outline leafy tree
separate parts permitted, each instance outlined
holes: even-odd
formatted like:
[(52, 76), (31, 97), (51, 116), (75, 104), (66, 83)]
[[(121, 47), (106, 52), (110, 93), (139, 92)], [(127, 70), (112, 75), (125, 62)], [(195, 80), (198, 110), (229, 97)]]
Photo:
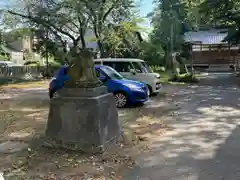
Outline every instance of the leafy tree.
[(10, 58), (10, 54), (5, 51), (4, 49), (6, 46), (6, 42), (3, 35), (3, 33), (0, 29), (0, 56), (1, 60), (9, 60)]
[(224, 28), (229, 28), (229, 33), (225, 40), (234, 43), (239, 43), (240, 35), (240, 29), (239, 31), (240, 25), (240, 1), (238, 0), (233, 0), (235, 1), (229, 0), (220, 0), (216, 1), (210, 0), (205, 0), (201, 5), (201, 13), (202, 13), (207, 17), (211, 17), (211, 21), (217, 26), (226, 27)]
[(183, 41), (181, 35), (182, 26), (184, 19), (186, 16), (186, 14), (184, 10), (185, 6), (186, 5), (179, 0), (158, 0), (156, 3), (156, 7), (153, 13), (152, 20), (153, 27), (154, 27), (151, 40), (152, 40), (154, 44), (162, 44), (163, 47), (165, 51), (165, 64), (167, 68), (172, 68), (173, 66), (173, 62), (171, 54), (175, 51), (179, 49), (180, 45)]
[(97, 43), (102, 56), (106, 55), (103, 43), (105, 37), (104, 32), (106, 31), (109, 24), (117, 24), (128, 18), (130, 13), (131, 13), (130, 8), (133, 6), (134, 2), (133, 0), (121, 0), (115, 1), (105, 0), (101, 1), (91, 0), (76, 0), (78, 1), (70, 0), (64, 0), (60, 1), (56, 0), (23, 0), (22, 3), (21, 8), (9, 9), (8, 14), (14, 15), (21, 18), (25, 20), (25, 21), (21, 23), (29, 24), (36, 29), (44, 29), (44, 31), (48, 33), (49, 40), (53, 42), (57, 42), (57, 45), (59, 45), (64, 53), (69, 46), (72, 53), (80, 46), (82, 48), (86, 48), (86, 41), (84, 36), (88, 28), (92, 28), (96, 37)]
[(182, 44), (184, 43), (183, 38), (184, 33), (189, 30), (195, 29), (196, 30), (203, 24), (205, 24), (205, 20), (201, 17), (203, 16), (200, 12), (200, 5), (203, 0), (157, 0), (155, 8), (153, 12), (148, 16), (152, 17), (153, 31), (151, 35), (151, 42), (157, 46), (162, 46), (165, 53), (165, 66), (171, 69), (175, 66), (173, 66), (172, 52), (180, 52), (180, 55), (183, 47)]
[(158, 65), (163, 66), (165, 65), (164, 58), (164, 51), (160, 43), (159, 45), (153, 44), (151, 41), (149, 42), (146, 41), (142, 43), (141, 44), (140, 46), (142, 51), (141, 54), (141, 59), (143, 59), (149, 63), (147, 64), (154, 65)]
[(140, 52), (140, 44), (143, 40), (141, 34), (139, 33), (146, 30), (138, 25), (139, 22), (142, 22), (142, 19), (137, 19), (135, 18), (130, 21), (124, 21), (117, 25), (113, 24), (109, 25), (109, 27), (107, 31), (103, 34), (104, 38), (103, 39), (103, 43), (108, 56), (115, 57), (138, 57)]
[[(133, 14), (132, 9), (135, 5), (135, 4), (134, 0), (101, 0), (103, 1), (97, 0), (99, 1), (93, 0), (86, 0), (86, 6), (88, 13), (88, 17), (89, 15), (91, 23), (97, 42), (98, 46), (101, 56), (107, 56), (107, 54), (105, 51), (104, 42), (103, 42), (105, 38), (104, 33), (108, 28), (111, 24), (117, 25), (121, 24), (121, 22), (125, 21), (129, 21)], [(109, 37), (111, 36), (113, 35), (109, 35)]]
[(87, 22), (83, 20), (86, 17), (83, 17), (83, 10), (82, 5), (80, 0), (76, 2), (72, 0), (57, 1), (47, 0), (34, 0), (30, 1), (24, 0), (23, 5), (24, 8), (18, 9), (9, 9), (7, 12), (11, 14), (22, 18), (26, 20), (26, 22), (30, 24), (37, 29), (43, 29), (47, 30), (49, 34), (49, 38), (58, 42), (61, 46), (66, 48), (67, 45), (66, 42), (67, 41), (71, 42), (71, 48), (72, 52), (76, 52), (77, 48), (80, 43), (82, 48), (86, 48), (86, 45), (84, 37), (85, 31), (88, 26)]
[(44, 29), (39, 29), (34, 31), (34, 36), (35, 34), (36, 41), (34, 44), (33, 50), (39, 54), (40, 54), (40, 56), (46, 59), (46, 63), (48, 64), (48, 58), (52, 58), (57, 62), (61, 64), (63, 64), (67, 62), (68, 61), (67, 56), (67, 49), (61, 45), (61, 43), (56, 41), (53, 39), (47, 37), (45, 32)]

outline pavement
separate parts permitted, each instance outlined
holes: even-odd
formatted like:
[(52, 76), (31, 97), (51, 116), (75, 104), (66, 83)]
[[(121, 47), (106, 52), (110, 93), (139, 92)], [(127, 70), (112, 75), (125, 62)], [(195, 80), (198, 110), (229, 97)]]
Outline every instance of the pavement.
[(149, 151), (142, 154), (137, 160), (136, 166), (125, 171), (121, 179), (126, 180), (240, 180), (240, 125), (240, 89), (235, 83), (231, 74), (223, 73), (211, 73), (203, 79), (199, 85), (185, 86), (179, 87), (172, 95), (172, 102), (176, 103), (181, 107), (172, 115), (167, 117), (169, 124), (173, 129), (169, 131), (164, 135), (154, 139)]

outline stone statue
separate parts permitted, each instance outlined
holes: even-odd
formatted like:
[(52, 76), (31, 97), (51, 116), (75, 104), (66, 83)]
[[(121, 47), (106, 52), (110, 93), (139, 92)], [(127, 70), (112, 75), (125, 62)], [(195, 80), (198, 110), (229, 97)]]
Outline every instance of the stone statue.
[(66, 81), (64, 87), (69, 88), (90, 88), (97, 87), (102, 85), (101, 81), (98, 79), (94, 70), (94, 66), (93, 57), (92, 53), (88, 50), (86, 49), (82, 50), (79, 51), (81, 52), (72, 52), (71, 55), (73, 56), (73, 60), (72, 60), (70, 65), (68, 68), (68, 75), (70, 80)]
[(86, 50), (82, 50), (77, 53), (76, 49), (69, 53), (72, 60), (70, 59), (71, 64), (69, 65), (68, 70), (69, 80), (64, 84), (64, 88), (59, 90), (59, 95), (51, 100), (50, 103), (49, 113), (47, 126), (45, 134), (46, 136), (46, 145), (52, 147), (57, 147), (80, 151), (95, 153), (100, 152), (100, 153), (105, 152), (108, 147), (116, 142), (120, 134), (120, 127), (118, 119), (118, 112), (113, 94), (107, 92), (107, 87), (103, 86), (95, 74), (94, 67), (93, 57), (90, 51)]

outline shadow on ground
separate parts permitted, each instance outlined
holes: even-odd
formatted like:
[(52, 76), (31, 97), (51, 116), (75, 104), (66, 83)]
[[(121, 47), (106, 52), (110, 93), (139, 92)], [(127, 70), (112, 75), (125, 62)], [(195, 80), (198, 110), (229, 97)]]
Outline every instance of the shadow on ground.
[(132, 131), (136, 135), (140, 137), (140, 139), (147, 139), (149, 140), (153, 138), (153, 137), (157, 137), (164, 133), (172, 127), (169, 127), (165, 121), (165, 116), (170, 113), (174, 111), (179, 109), (179, 107), (175, 104), (171, 102), (171, 98), (168, 97), (168, 95), (158, 95), (160, 96), (153, 97), (143, 106), (119, 110), (119, 117), (120, 121), (123, 126), (124, 130), (128, 130)]
[[(135, 162), (131, 157), (142, 152), (142, 149), (133, 148), (128, 144), (124, 144), (114, 150), (109, 154), (101, 156), (95, 156), (79, 153), (75, 153), (63, 150), (53, 150), (42, 147), (43, 141), (43, 137), (48, 114), (48, 107), (49, 101), (47, 95), (47, 89), (43, 88), (25, 88), (23, 89), (11, 89), (11, 91), (4, 90), (0, 97), (0, 124), (0, 151), (3, 143), (7, 142), (14, 143), (22, 143), (24, 146), (17, 152), (8, 153), (13, 150), (9, 149), (7, 153), (0, 152), (0, 161), (1, 163), (0, 170), (6, 173), (6, 179), (27, 179), (35, 180), (44, 179), (49, 174), (55, 174), (59, 179), (70, 178), (92, 178), (95, 176), (106, 176), (115, 180), (118, 175), (118, 165), (131, 166)], [(151, 135), (155, 137), (161, 135), (167, 128), (162, 117), (166, 114), (177, 107), (165, 102), (167, 97), (158, 96), (154, 98), (144, 106), (119, 110), (119, 118), (123, 127), (131, 130), (135, 135), (145, 137), (140, 139), (142, 140)]]
[(228, 87), (211, 85), (206, 85), (192, 86), (180, 88), (174, 95), (181, 102), (176, 102), (180, 105), (181, 109), (175, 112), (173, 116), (167, 117), (172, 124), (173, 130), (166, 132), (162, 137), (156, 137), (153, 143), (150, 147), (150, 151), (142, 154), (139, 159), (136, 167), (124, 173), (123, 179), (130, 180), (134, 180), (138, 179), (143, 180), (170, 180), (223, 180), (221, 179), (235, 180), (240, 178), (240, 163), (239, 159), (240, 145), (239, 146), (240, 131), (239, 127), (240, 123), (240, 91), (235, 85), (229, 85)]

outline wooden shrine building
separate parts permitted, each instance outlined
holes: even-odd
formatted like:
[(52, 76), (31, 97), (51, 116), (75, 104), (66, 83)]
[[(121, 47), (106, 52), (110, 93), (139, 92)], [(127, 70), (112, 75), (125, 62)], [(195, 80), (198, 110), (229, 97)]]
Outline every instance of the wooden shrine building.
[(214, 66), (215, 67), (226, 67), (234, 69), (239, 69), (240, 65), (240, 61), (239, 46), (237, 45), (232, 45), (227, 42), (223, 42), (224, 38), (228, 35), (228, 30), (226, 29), (209, 29), (211, 30), (194, 31), (186, 32), (184, 35), (184, 39), (186, 43), (191, 43), (192, 57), (191, 56), (193, 68), (194, 67), (204, 67), (209, 68)]

